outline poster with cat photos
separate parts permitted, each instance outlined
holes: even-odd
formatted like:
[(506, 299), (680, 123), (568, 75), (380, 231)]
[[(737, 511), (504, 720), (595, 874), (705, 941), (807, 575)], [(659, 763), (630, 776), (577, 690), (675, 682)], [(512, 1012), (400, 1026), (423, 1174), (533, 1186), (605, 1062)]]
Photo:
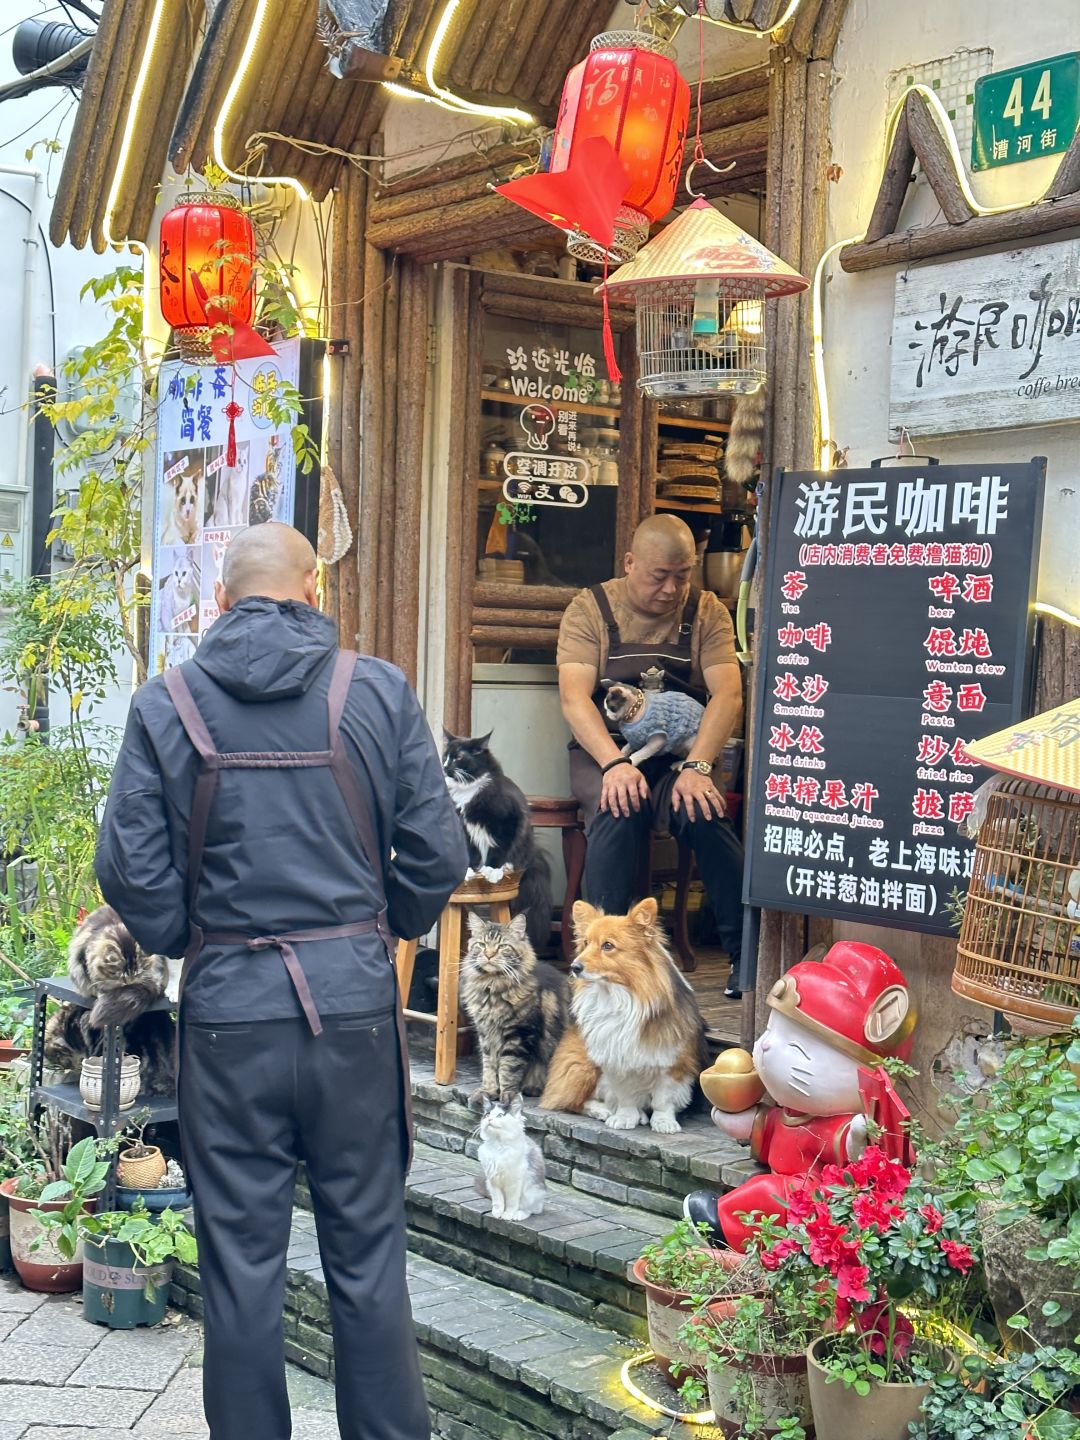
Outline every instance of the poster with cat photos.
[[(274, 424), (272, 403), (284, 384), (299, 385), (300, 340), (277, 342), (275, 358), (259, 357), (229, 365), (169, 363), (162, 365), (159, 380), (158, 432), (154, 491), (150, 669), (156, 674), (191, 657), (203, 635), (218, 617), (215, 589), (229, 544), (246, 526), (275, 520), (293, 524), (295, 504), (295, 465), (289, 425)], [(229, 464), (229, 406), (239, 406), (235, 419), (235, 457)]]

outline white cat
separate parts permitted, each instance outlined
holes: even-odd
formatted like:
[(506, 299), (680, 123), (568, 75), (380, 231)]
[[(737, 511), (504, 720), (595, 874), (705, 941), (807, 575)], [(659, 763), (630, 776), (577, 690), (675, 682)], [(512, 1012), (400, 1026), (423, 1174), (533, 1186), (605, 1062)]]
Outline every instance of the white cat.
[(485, 1097), (480, 1127), (481, 1144), (477, 1155), (484, 1175), (478, 1178), (477, 1187), (481, 1194), (491, 1198), (493, 1218), (521, 1220), (543, 1213), (546, 1201), (545, 1166), (539, 1145), (526, 1135), (521, 1096), (516, 1096), (508, 1108)]

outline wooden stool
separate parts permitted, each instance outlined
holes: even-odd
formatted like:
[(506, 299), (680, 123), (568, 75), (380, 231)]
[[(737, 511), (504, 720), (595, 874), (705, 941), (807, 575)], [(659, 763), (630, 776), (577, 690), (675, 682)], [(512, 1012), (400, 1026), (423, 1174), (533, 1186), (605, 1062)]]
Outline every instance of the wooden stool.
[[(438, 923), (438, 989), (437, 1010), (435, 1014), (404, 1009), (405, 1019), (436, 1025), (435, 1078), (438, 1084), (451, 1084), (455, 1078), (458, 1045), (460, 973), (463, 915), (466, 910), (480, 906), (489, 907), (491, 920), (504, 924), (510, 920), (510, 903), (518, 897), (520, 874), (512, 873), (496, 885), (480, 878), (465, 881), (450, 897)], [(418, 942), (401, 940), (397, 945), (396, 968), (402, 1005), (406, 1007), (412, 980)]]
[(562, 846), (566, 880), (566, 886), (560, 920), (560, 944), (565, 963), (568, 968), (574, 957), (572, 910), (575, 900), (579, 898), (585, 862), (586, 847), (583, 819), (576, 799), (529, 796), (528, 801), (531, 822), (534, 828), (559, 828), (562, 833)]

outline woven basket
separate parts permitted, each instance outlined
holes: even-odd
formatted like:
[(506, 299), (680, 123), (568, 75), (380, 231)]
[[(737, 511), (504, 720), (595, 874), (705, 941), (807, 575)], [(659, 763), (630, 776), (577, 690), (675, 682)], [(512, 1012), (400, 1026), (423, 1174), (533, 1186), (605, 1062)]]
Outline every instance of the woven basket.
[(953, 992), (1019, 1019), (1052, 1030), (1069, 1028), (1080, 1003), (1080, 795), (1017, 779), (1008, 779), (992, 792), (979, 832), (952, 983)]
[(126, 1188), (157, 1188), (159, 1181), (165, 1176), (167, 1169), (167, 1161), (158, 1147), (151, 1147), (151, 1153), (146, 1156), (134, 1158), (127, 1152), (121, 1153), (118, 1162), (118, 1179), (120, 1184)]

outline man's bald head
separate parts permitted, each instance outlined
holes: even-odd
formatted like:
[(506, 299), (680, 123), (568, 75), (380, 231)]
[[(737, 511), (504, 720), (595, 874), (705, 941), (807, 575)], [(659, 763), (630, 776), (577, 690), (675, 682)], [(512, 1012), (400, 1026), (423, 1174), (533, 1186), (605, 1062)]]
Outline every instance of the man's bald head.
[(696, 546), (693, 534), (685, 522), (670, 514), (658, 514), (647, 518), (637, 527), (632, 540), (631, 549), (625, 558), (627, 595), (634, 608), (644, 615), (659, 617), (680, 610), (685, 603), (696, 558)]
[(315, 585), (316, 555), (309, 541), (292, 526), (275, 521), (249, 526), (233, 540), (225, 554), (221, 579), (214, 588), (219, 608), (224, 612), (243, 598), (255, 595), (277, 600), (295, 600), (314, 605), (316, 597)]

